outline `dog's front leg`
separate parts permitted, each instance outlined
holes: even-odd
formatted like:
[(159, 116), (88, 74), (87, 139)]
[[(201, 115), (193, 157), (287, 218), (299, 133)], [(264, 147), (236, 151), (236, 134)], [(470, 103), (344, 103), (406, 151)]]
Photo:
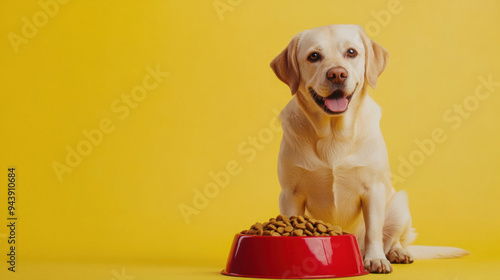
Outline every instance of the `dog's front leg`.
[(383, 228), (385, 217), (385, 207), (386, 199), (385, 186), (381, 183), (376, 183), (369, 186), (365, 186), (365, 191), (361, 197), (361, 202), (365, 225), (366, 230), (365, 239), (365, 245), (364, 266), (370, 273), (388, 273), (392, 272), (392, 268), (383, 251)]
[(296, 191), (288, 189), (282, 189), (279, 199), (280, 214), (289, 216), (294, 215), (299, 215), (303, 216), (305, 213), (305, 198), (301, 195), (296, 192)]

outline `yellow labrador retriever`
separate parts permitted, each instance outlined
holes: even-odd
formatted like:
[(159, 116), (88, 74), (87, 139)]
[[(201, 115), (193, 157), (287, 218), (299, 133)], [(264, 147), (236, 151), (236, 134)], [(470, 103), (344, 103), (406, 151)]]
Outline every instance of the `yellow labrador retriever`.
[(281, 113), (283, 133), (279, 156), (278, 173), (281, 186), (280, 211), (286, 215), (307, 215), (340, 226), (347, 231), (355, 233), (364, 257), (364, 268), (375, 273), (388, 273), (392, 271), (391, 263), (412, 263), (414, 258), (437, 258), (456, 257), (468, 254), (465, 250), (448, 247), (408, 246), (417, 237), (412, 228), (406, 193), (402, 191), (396, 193), (391, 183), (391, 176), (386, 147), (380, 128), (381, 109), (368, 94), (369, 86), (375, 89), (379, 76), (386, 67), (388, 56), (386, 49), (367, 37), (361, 27), (353, 25), (332, 25), (303, 31), (294, 37), (286, 48), (271, 62), (271, 66), (278, 78), (290, 87), (293, 98)]

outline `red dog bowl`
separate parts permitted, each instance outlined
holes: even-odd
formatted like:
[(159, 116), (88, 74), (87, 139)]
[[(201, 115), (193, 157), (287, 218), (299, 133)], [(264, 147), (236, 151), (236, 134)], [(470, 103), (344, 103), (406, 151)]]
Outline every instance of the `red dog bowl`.
[(361, 254), (355, 236), (351, 235), (315, 237), (300, 237), (292, 236), (288, 237), (262, 236), (237, 234), (234, 238), (226, 268), (221, 273), (225, 275), (247, 277), (293, 279), (300, 278), (304, 279), (341, 277), (365, 275), (369, 273), (364, 268)]

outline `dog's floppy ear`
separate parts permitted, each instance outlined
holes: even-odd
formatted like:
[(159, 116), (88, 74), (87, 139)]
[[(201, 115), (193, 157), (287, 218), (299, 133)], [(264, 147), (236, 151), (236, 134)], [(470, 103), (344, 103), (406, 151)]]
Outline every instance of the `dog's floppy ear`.
[(365, 78), (368, 83), (372, 88), (376, 88), (378, 78), (383, 71), (386, 67), (389, 56), (388, 51), (383, 47), (374, 41), (367, 37), (367, 36), (361, 28), (360, 34), (365, 48)]
[(297, 34), (290, 42), (288, 46), (276, 57), (272, 61), (270, 65), (277, 77), (283, 82), (289, 86), (293, 96), (298, 90), (300, 82), (300, 76), (298, 64), (296, 55), (297, 53), (297, 45), (300, 38)]

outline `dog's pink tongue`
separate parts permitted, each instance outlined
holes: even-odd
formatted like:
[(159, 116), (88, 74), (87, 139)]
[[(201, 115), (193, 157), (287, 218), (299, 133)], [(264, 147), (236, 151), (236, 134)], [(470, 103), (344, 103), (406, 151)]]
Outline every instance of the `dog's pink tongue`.
[(348, 100), (349, 99), (341, 97), (343, 98), (327, 99), (325, 100), (325, 104), (330, 111), (335, 112), (342, 112), (346, 110), (348, 105)]

